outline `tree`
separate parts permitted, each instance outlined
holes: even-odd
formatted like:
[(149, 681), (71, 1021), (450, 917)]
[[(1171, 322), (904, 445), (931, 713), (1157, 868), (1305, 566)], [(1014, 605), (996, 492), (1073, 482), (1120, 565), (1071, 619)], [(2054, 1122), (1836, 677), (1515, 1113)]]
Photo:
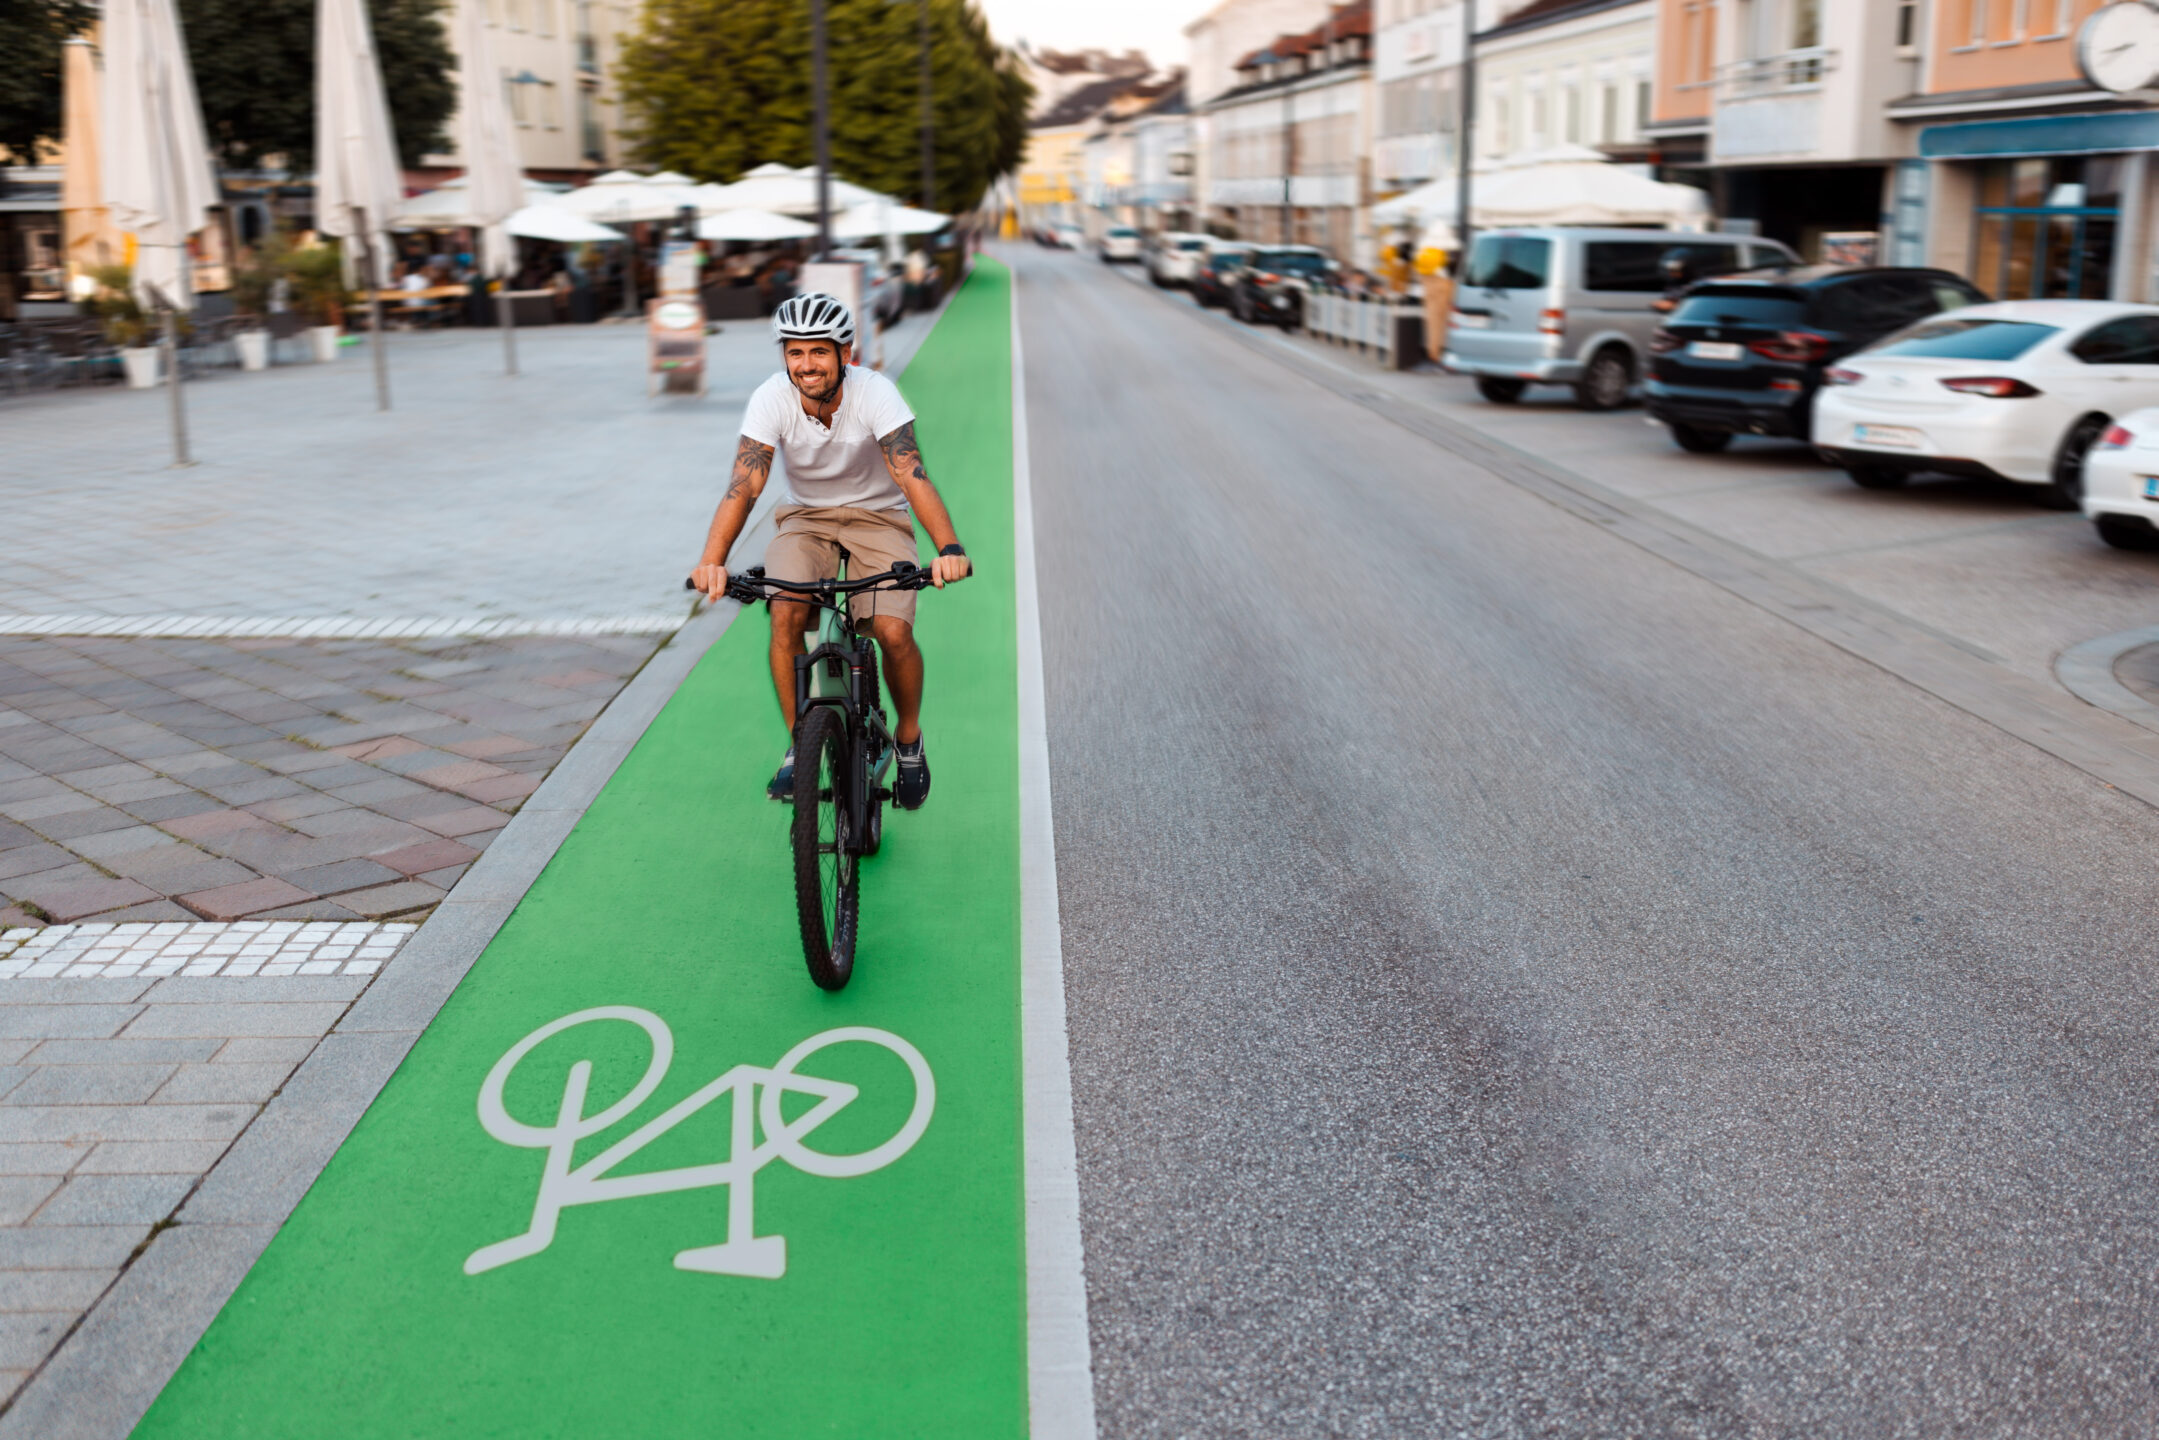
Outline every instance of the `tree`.
[[(723, 183), (767, 160), (800, 167), (813, 161), (808, 0), (647, 0), (643, 26), (625, 45), (617, 74), (640, 160)], [(920, 192), (918, 0), (827, 0), (832, 157), (835, 171), (851, 181), (910, 200)], [(934, 208), (950, 212), (972, 207), (995, 178), (1017, 167), (1024, 145), (1031, 87), (1012, 55), (996, 45), (972, 0), (931, 0), (932, 107), (936, 149)]]
[(96, 6), (86, 0), (0, 0), (0, 153), (19, 165), (37, 164), (42, 146), (61, 137), (61, 82), (63, 42), (88, 28), (96, 19)]
[[(313, 168), (316, 0), (178, 0), (182, 23), (210, 141), (225, 165), (237, 169), (255, 168), (267, 157), (280, 155), (291, 169), (302, 172)], [(444, 0), (369, 0), (369, 13), (401, 161), (416, 166), (423, 154), (446, 147), (446, 124), (457, 105), (456, 63), (441, 16)]]

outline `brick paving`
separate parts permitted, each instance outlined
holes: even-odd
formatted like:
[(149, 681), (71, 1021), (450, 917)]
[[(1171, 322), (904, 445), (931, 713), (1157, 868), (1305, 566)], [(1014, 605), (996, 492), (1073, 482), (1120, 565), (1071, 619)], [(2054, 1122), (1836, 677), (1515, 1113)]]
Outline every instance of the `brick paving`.
[(658, 642), (656, 635), (382, 640), (239, 640), (0, 637), (0, 927), (83, 921), (376, 920), (425, 916)]

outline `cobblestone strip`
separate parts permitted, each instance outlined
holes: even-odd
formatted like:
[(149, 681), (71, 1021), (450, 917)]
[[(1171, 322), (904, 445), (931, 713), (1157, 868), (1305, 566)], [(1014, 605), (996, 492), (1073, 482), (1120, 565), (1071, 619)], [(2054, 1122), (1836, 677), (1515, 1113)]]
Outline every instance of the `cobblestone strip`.
[[(230, 923), (86, 924), (0, 930), (0, 981), (22, 978), (243, 977), (293, 975), (372, 975), (391, 959), (418, 926), (410, 923), (265, 922), (245, 921)], [(6, 987), (0, 984), (0, 1004), (8, 999)]]
[(577, 619), (531, 619), (488, 617), (374, 619), (335, 617), (130, 616), (0, 614), (0, 635), (221, 639), (371, 639), (388, 640), (652, 634), (671, 632), (683, 623), (683, 615), (653, 613)]

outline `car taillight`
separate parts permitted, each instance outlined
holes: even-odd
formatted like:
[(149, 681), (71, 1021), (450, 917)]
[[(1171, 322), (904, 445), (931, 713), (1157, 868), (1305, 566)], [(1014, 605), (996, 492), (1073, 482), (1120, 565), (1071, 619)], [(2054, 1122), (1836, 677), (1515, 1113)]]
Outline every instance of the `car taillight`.
[(1844, 367), (1830, 367), (1824, 373), (1825, 383), (1834, 386), (1858, 384), (1866, 378), (1863, 373)]
[(1276, 282), (1280, 277), (1275, 274), (1267, 272), (1254, 272), (1255, 282), (1262, 284), (1271, 284)]
[(1685, 342), (1668, 330), (1660, 328), (1653, 333), (1648, 347), (1652, 354), (1666, 354), (1681, 348)]
[(1751, 342), (1747, 348), (1763, 358), (1785, 363), (1809, 363), (1826, 358), (1829, 346), (1827, 337), (1808, 331), (1785, 331), (1772, 338)]
[(2022, 380), (2009, 377), (1982, 377), (1944, 378), (1940, 382), (1944, 387), (1956, 392), (1982, 395), (1994, 398), (2021, 398), (2035, 396), (2042, 392)]
[(2121, 425), (2117, 424), (2109, 427), (2097, 443), (2095, 449), (2119, 449), (2126, 448), (2132, 444), (2135, 438), (2134, 434)]
[(1547, 308), (1540, 311), (1539, 328), (1540, 332), (1549, 335), (1563, 334), (1565, 322), (1565, 313), (1563, 309)]

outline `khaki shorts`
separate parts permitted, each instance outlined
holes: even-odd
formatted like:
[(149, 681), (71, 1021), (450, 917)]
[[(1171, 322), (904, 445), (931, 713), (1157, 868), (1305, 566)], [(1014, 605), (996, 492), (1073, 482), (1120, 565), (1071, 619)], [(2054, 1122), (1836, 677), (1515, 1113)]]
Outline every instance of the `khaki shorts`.
[[(899, 562), (919, 563), (912, 513), (905, 509), (875, 511), (852, 507), (781, 506), (775, 511), (776, 533), (767, 548), (764, 563), (769, 577), (798, 582), (836, 578), (841, 551), (847, 551), (849, 576), (858, 577), (886, 571)], [(915, 616), (916, 592), (883, 590), (853, 596), (850, 608), (858, 624), (871, 615), (891, 615), (911, 625)]]

